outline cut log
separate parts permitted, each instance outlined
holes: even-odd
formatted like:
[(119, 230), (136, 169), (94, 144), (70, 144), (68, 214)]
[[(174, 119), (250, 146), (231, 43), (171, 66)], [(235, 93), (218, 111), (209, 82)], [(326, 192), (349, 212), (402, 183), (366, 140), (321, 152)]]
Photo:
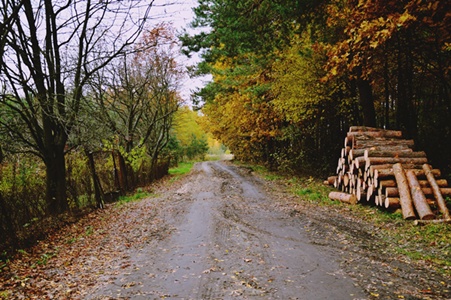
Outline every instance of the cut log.
[(361, 180), (360, 178), (357, 179), (356, 188), (355, 194), (358, 202), (359, 201), (360, 201), (362, 197), (362, 189), (363, 191), (362, 187)]
[(357, 202), (356, 196), (352, 194), (345, 193), (339, 192), (330, 192), (329, 194), (329, 198), (333, 200), (337, 200), (343, 202), (351, 204), (356, 204)]
[(372, 184), (368, 186), (366, 192), (367, 190), (366, 196), (366, 200), (369, 201), (374, 197), (374, 187)]
[[(364, 155), (365, 150), (367, 150), (370, 152), (374, 151), (375, 152), (391, 152), (389, 153), (398, 152), (404, 152), (409, 153), (414, 152), (413, 149), (404, 144), (396, 145), (385, 145), (381, 140), (381, 145), (373, 146), (371, 146), (367, 148), (354, 148), (354, 155), (359, 156)], [(375, 156), (377, 155), (372, 155)], [(378, 155), (381, 156), (383, 155)]]
[(385, 208), (389, 208), (394, 209), (400, 208), (400, 200), (399, 198), (391, 197), (385, 197)]
[(400, 199), (400, 203), (402, 211), (403, 217), (405, 219), (416, 219), (413, 207), (412, 200), (409, 187), (407, 181), (407, 179), (401, 164), (397, 163), (397, 164), (393, 165), (393, 172), (399, 189)]
[(323, 182), (327, 185), (334, 185), (335, 182), (337, 178), (337, 176), (329, 176), (325, 182)]
[(408, 149), (396, 151), (390, 151), (370, 150), (366, 149), (364, 150), (364, 154), (363, 156), (367, 158), (370, 157), (391, 157), (395, 158), (399, 157), (404, 158), (414, 158), (427, 157), (426, 153), (423, 151), (413, 151), (412, 149), (408, 148)]
[(359, 160), (360, 163), (367, 160), (369, 161), (370, 165), (392, 164), (398, 163), (405, 164), (421, 165), (427, 163), (428, 161), (426, 157), (368, 157), (366, 160), (365, 157), (359, 157), (354, 160)]
[(450, 219), (450, 215), (445, 201), (443, 197), (443, 194), (440, 188), (435, 179), (430, 166), (426, 164), (423, 164), (423, 169), (430, 185), (440, 210), (442, 212), (444, 220), (445, 219)]
[(379, 183), (379, 185), (386, 188), (387, 187), (396, 187), (397, 185), (395, 180), (380, 180)]
[(380, 202), (379, 204), (380, 206), (384, 206), (385, 202), (385, 198), (386, 198), (384, 191), (383, 193), (383, 188), (379, 187), (378, 189), (377, 187), (377, 194), (380, 198)]
[(434, 224), (451, 224), (451, 219), (438, 219), (434, 220), (416, 220), (412, 223), (417, 226), (421, 225)]
[[(409, 169), (415, 169), (422, 170), (422, 164), (402, 164), (402, 166), (404, 170)], [(386, 164), (379, 164), (371, 165), (370, 168), (375, 169), (391, 169), (393, 165), (388, 163)]]
[(379, 130), (377, 131), (361, 131), (349, 132), (347, 133), (347, 137), (354, 136), (359, 136), (370, 137), (374, 138), (375, 137), (394, 138), (401, 138), (402, 136), (402, 132), (397, 130)]
[(366, 148), (366, 149), (374, 147), (397, 147), (401, 149), (412, 148), (414, 147), (414, 140), (410, 140), (390, 139), (391, 140), (383, 139), (373, 139), (363, 138), (356, 136), (353, 138), (348, 138), (347, 140), (350, 146), (354, 149), (359, 149)]
[[(396, 187), (396, 181), (392, 179), (388, 179), (384, 180), (379, 180), (378, 185), (382, 186), (383, 187)], [(439, 188), (443, 188), (448, 186), (448, 183), (446, 179), (437, 179), (436, 182)], [(421, 187), (423, 188), (427, 188), (431, 187), (429, 181), (427, 180), (418, 180)], [(377, 176), (375, 173), (374, 178), (378, 177), (378, 173)]]
[[(394, 187), (386, 187), (385, 191), (385, 195), (388, 197), (397, 197), (399, 196), (399, 192), (398, 188)], [(427, 196), (435, 196), (434, 192), (432, 188), (423, 187), (422, 188), (420, 184), (420, 188), (423, 194)], [(439, 190), (441, 194), (442, 195), (447, 196), (451, 196), (451, 188), (440, 188), (439, 186)]]
[(344, 147), (348, 147), (353, 148), (354, 146), (354, 141), (353, 137), (346, 137), (344, 140)]
[(407, 171), (406, 176), (410, 189), (412, 197), (413, 202), (416, 210), (421, 220), (429, 220), (434, 219), (434, 214), (428, 204), (425, 196), (420, 186), (416, 176), (412, 171)]
[(350, 132), (355, 132), (376, 131), (380, 131), (381, 129), (379, 128), (363, 126), (350, 126), (349, 131)]
[[(378, 169), (378, 179), (380, 179), (392, 177), (394, 176), (394, 172), (392, 167), (385, 169)], [(406, 168), (406, 170), (412, 170), (418, 178), (419, 177), (424, 177), (425, 179), (425, 174), (424, 170), (420, 169), (416, 169)], [(434, 176), (436, 177), (440, 177), (441, 175), (441, 173), (439, 169), (432, 169), (431, 171)]]
[(364, 167), (366, 163), (366, 161), (364, 157), (362, 155), (361, 157), (357, 157), (354, 159), (353, 160), (354, 169), (357, 169), (364, 168)]
[(346, 175), (345, 173), (342, 179), (343, 180), (343, 184), (345, 187), (349, 187), (349, 181), (350, 183), (349, 176), (346, 172)]

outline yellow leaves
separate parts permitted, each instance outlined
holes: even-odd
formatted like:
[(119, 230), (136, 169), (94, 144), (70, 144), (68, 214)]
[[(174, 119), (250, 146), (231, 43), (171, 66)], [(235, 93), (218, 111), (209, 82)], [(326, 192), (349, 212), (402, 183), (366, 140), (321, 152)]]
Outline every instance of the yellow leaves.
[(397, 19), (396, 24), (398, 27), (402, 27), (409, 23), (409, 22), (417, 20), (415, 19), (417, 18), (413, 16), (406, 10), (403, 14), (399, 16), (398, 21)]
[(371, 294), (370, 292), (371, 296), (378, 298), (380, 296), (378, 295), (380, 294), (376, 293), (371, 292)]
[(338, 73), (337, 66), (333, 67), (330, 71), (330, 73), (334, 76), (336, 76)]
[(174, 116), (174, 131), (177, 138), (182, 146), (188, 146), (191, 142), (194, 135), (198, 139), (205, 138), (205, 132), (202, 130), (200, 125), (202, 117), (196, 112), (191, 110), (188, 106), (183, 106), (178, 110)]

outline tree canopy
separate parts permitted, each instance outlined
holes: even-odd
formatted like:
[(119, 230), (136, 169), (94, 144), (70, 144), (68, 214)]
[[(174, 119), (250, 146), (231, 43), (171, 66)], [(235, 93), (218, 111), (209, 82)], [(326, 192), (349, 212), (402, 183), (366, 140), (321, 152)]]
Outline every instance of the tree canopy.
[(213, 81), (197, 93), (213, 134), (222, 141), (241, 159), (258, 161), (274, 166), (300, 171), (315, 165), (319, 171), (331, 170), (340, 147), (342, 138), (350, 125), (364, 125), (400, 129), (428, 153), (432, 162), (438, 164), (447, 171), (451, 170), (451, 129), (450, 68), (451, 16), (448, 11), (446, 1), (381, 0), (277, 1), (217, 1), (199, 0), (199, 6), (195, 9), (196, 17), (192, 27), (208, 26), (210, 30), (193, 36), (185, 35), (181, 37), (187, 53), (201, 50), (204, 58), (198, 66), (199, 72), (211, 72)]

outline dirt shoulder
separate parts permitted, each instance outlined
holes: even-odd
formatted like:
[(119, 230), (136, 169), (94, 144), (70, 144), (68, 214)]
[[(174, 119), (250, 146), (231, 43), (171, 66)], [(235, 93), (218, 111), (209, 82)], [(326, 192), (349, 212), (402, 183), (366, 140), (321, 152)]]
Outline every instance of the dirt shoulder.
[(156, 196), (120, 206), (110, 205), (104, 210), (95, 212), (19, 255), (0, 272), (0, 296), (7, 299), (244, 299), (252, 298), (273, 299), (451, 299), (451, 278), (436, 271), (429, 262), (415, 262), (394, 251), (395, 247), (379, 227), (353, 213), (348, 206), (338, 205), (333, 207), (316, 205), (300, 199), (287, 191), (287, 187), (274, 181), (266, 181), (256, 176), (249, 169), (235, 166), (227, 162), (206, 162), (197, 164), (191, 173), (180, 180), (155, 187)]

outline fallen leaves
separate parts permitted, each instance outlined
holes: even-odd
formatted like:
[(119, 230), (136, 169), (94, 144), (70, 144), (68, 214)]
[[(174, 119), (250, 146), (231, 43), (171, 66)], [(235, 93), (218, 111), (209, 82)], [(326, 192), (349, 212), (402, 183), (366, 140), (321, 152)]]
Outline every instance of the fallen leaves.
[[(120, 206), (110, 205), (105, 209), (92, 212), (85, 217), (74, 223), (63, 228), (58, 232), (51, 235), (44, 241), (29, 249), (19, 251), (13, 259), (3, 267), (0, 273), (0, 299), (32, 299), (83, 298), (89, 286), (94, 286), (101, 276), (105, 281), (114, 276), (118, 269), (126, 269), (130, 267), (130, 256), (125, 253), (129, 249), (164, 235), (164, 226), (160, 227), (161, 221), (156, 216), (155, 202), (145, 200)], [(125, 288), (130, 288), (140, 283), (130, 282), (124, 284)]]

